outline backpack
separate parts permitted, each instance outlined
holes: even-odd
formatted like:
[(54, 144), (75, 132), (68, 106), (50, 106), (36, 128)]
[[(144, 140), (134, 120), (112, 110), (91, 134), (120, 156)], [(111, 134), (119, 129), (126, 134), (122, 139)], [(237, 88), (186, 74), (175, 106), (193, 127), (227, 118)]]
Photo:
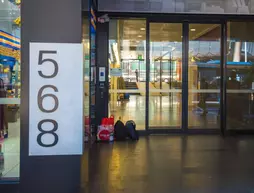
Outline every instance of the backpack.
[(115, 140), (117, 141), (121, 141), (126, 140), (127, 136), (128, 138), (128, 134), (127, 130), (122, 121), (118, 120), (115, 124), (114, 128), (114, 132)]
[(139, 140), (139, 135), (137, 131), (136, 130), (136, 125), (134, 121), (130, 120), (131, 121), (127, 121), (125, 127), (127, 128), (128, 132), (128, 137), (133, 140)]

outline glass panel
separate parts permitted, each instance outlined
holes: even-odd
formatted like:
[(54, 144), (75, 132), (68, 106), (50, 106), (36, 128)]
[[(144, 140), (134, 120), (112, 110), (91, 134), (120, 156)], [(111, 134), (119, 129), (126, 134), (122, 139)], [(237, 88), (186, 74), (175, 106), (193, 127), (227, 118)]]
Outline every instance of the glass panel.
[(182, 95), (182, 24), (174, 23), (150, 23), (150, 66), (149, 89), (150, 89), (149, 96), (149, 127), (156, 127), (160, 128), (167, 127), (177, 128), (181, 127)]
[(0, 29), (0, 184), (5, 180), (16, 180), (19, 176), (20, 150), (20, 79), (20, 32), (20, 10), (19, 5), (15, 4), (10, 1), (3, 1), (0, 5), (1, 12)]
[(189, 24), (189, 53), (188, 76), (188, 89), (189, 87), (188, 106), (189, 111), (188, 114), (188, 124), (189, 128), (199, 128), (203, 129), (212, 128), (220, 128), (219, 120), (220, 120), (219, 112), (220, 104), (220, 71), (221, 63), (220, 48), (221, 26), (217, 24)]
[(228, 36), (227, 69), (227, 129), (253, 129), (254, 117), (254, 52), (254, 22), (229, 22), (228, 25)]
[(146, 20), (110, 20), (109, 41), (109, 59), (110, 69), (109, 73), (110, 91), (109, 114), (114, 115), (116, 121), (120, 117), (124, 123), (129, 120), (135, 120), (137, 129), (141, 130), (145, 129), (145, 107), (146, 67), (145, 57), (146, 35)]
[(225, 13), (236, 14), (254, 14), (254, 0), (98, 0), (98, 5), (99, 11), (109, 11), (124, 12), (142, 12), (165, 13), (194, 13), (215, 14), (221, 14)]
[(86, 135), (90, 132), (89, 125), (89, 110), (90, 105), (89, 101), (90, 89), (89, 83), (90, 71), (90, 50), (89, 31), (89, 22), (88, 17), (84, 17), (83, 20), (83, 37), (82, 41), (83, 45), (83, 49), (84, 53), (83, 52), (84, 61), (83, 67), (84, 65), (84, 115)]

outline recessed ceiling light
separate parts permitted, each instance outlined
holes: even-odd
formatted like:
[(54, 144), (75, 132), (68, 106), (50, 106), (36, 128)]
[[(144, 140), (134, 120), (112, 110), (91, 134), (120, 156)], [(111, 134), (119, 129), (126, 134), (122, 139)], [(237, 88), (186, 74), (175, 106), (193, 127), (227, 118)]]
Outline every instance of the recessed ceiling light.
[(138, 35), (139, 38), (143, 37), (141, 36), (143, 35)]
[(145, 28), (140, 28), (140, 30), (145, 31)]
[(192, 27), (191, 31), (194, 32), (197, 30), (193, 28)]

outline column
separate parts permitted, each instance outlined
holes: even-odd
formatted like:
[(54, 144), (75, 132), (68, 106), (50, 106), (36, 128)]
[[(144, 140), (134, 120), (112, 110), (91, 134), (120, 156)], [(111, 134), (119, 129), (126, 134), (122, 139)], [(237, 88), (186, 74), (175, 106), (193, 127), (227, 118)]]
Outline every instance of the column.
[[(22, 56), (21, 75), (22, 73), (21, 114), (21, 168), (20, 173), (21, 193), (74, 193), (78, 192), (80, 181), (81, 156), (36, 156), (32, 157), (28, 156), (29, 140), (29, 80), (29, 66), (29, 43), (32, 42), (59, 43), (81, 43), (82, 35), (82, 9), (81, 0), (22, 0), (22, 11), (21, 15), (22, 21), (22, 34), (21, 38), (22, 46), (21, 52)], [(72, 74), (68, 78), (76, 75)], [(75, 64), (79, 66), (83, 64)], [(77, 93), (71, 93), (74, 95)]]

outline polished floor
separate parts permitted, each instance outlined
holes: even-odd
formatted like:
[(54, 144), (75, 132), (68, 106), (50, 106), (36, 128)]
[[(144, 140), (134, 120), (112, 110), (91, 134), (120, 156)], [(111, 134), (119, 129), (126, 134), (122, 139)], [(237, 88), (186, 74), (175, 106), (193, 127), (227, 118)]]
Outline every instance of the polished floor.
[(174, 193), (254, 193), (254, 142), (253, 137), (231, 137), (223, 138), (219, 136), (151, 136), (149, 137), (143, 137), (137, 142), (117, 142), (113, 144), (97, 144), (90, 147), (83, 157), (82, 168), (82, 178), (81, 185), (82, 189), (80, 193)]
[[(182, 100), (181, 95), (173, 93), (171, 97), (167, 96), (150, 96), (149, 101), (149, 125), (151, 128), (160, 129), (164, 128), (179, 129), (181, 128), (182, 120)], [(130, 95), (130, 100), (126, 101), (110, 102), (109, 105), (109, 109), (110, 115), (114, 115), (117, 120), (120, 116), (123, 122), (130, 120), (134, 120), (136, 122), (138, 130), (145, 130), (145, 118), (146, 106), (145, 101), (146, 97), (137, 95)], [(216, 104), (214, 101), (207, 101), (206, 108), (207, 112), (206, 116), (203, 116), (203, 109), (198, 106), (198, 101), (194, 98), (189, 106), (188, 116), (188, 125), (190, 129), (219, 129), (220, 125), (218, 117), (219, 107), (219, 103)]]
[(3, 160), (0, 165), (0, 181), (3, 180), (14, 180), (18, 178), (19, 178), (20, 174), (19, 170), (20, 168), (20, 122), (19, 120), (16, 122), (12, 123), (8, 123), (9, 127), (9, 134), (8, 138), (3, 141), (0, 145), (0, 153)]
[[(86, 145), (86, 151), (82, 158), (81, 183), (81, 189), (79, 193), (254, 193), (254, 166), (253, 162), (254, 158), (254, 140), (253, 136), (245, 137), (241, 136), (223, 138), (219, 136), (212, 135), (200, 136), (159, 136), (141, 137), (138, 142), (116, 142), (111, 144), (101, 143), (95, 144), (90, 146)], [(0, 187), (0, 192), (9, 193), (18, 193), (18, 186)]]

